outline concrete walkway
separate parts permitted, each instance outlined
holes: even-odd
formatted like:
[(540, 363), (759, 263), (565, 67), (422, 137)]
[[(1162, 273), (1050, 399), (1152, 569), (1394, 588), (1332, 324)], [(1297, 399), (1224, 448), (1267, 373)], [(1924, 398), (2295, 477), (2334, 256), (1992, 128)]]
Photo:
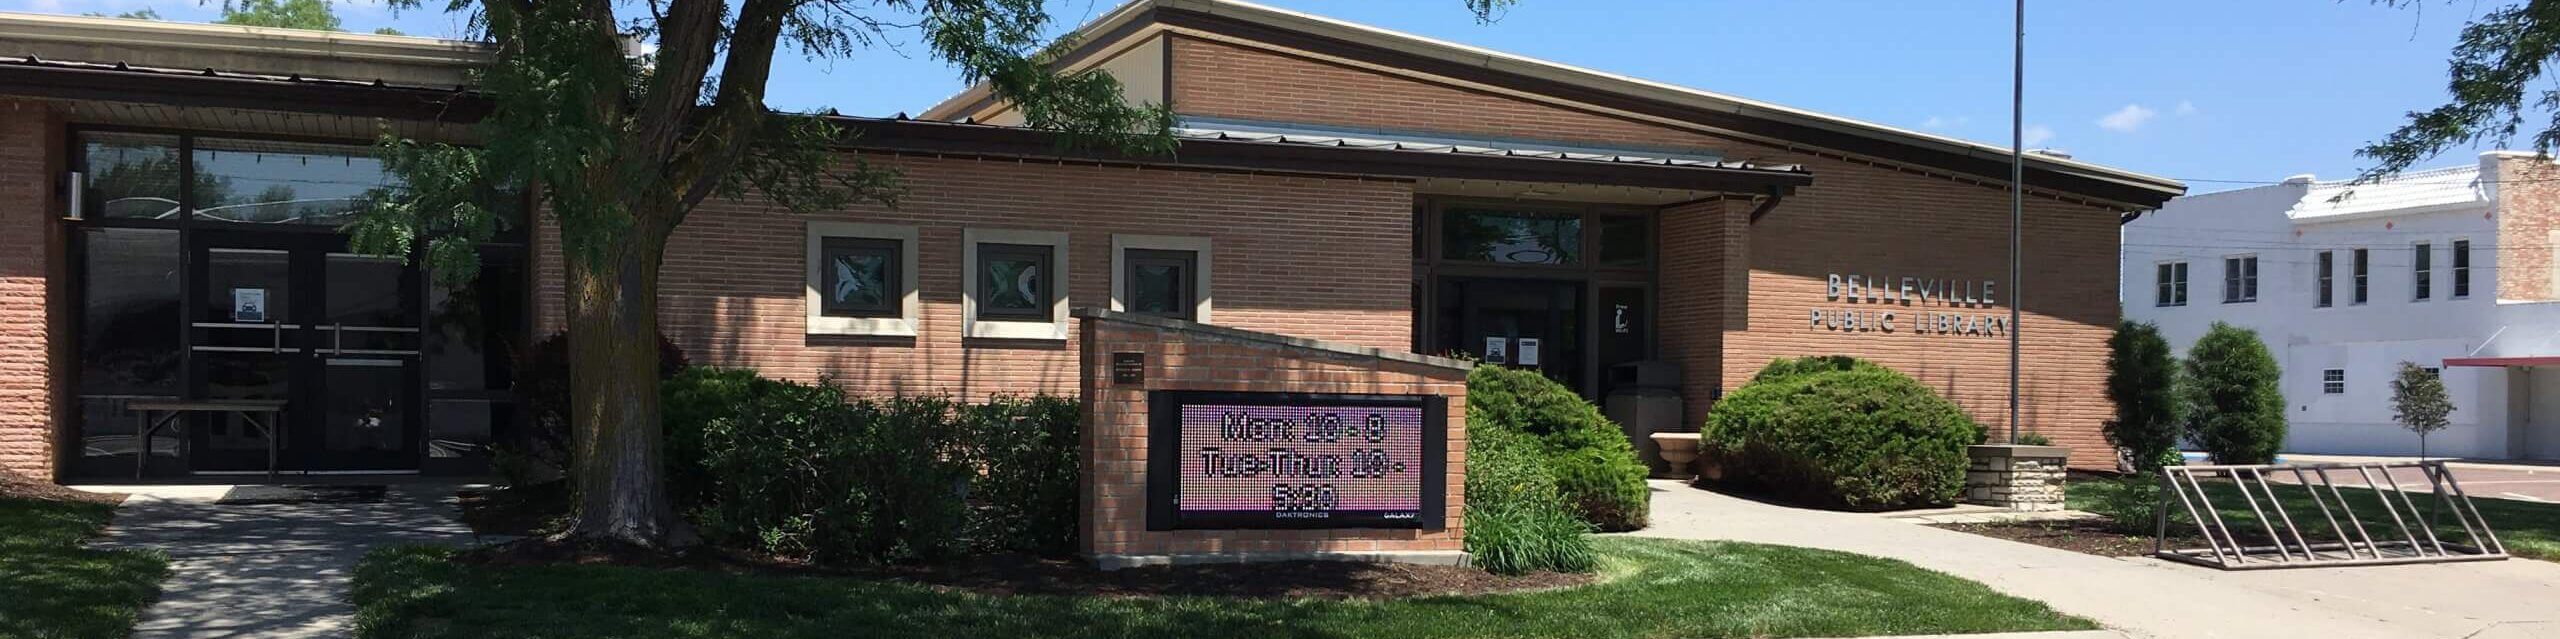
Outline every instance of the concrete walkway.
[(1824, 548), (1892, 558), (1977, 581), (2008, 594), (2043, 601), (2064, 612), (2086, 617), (2132, 637), (2299, 637), (2320, 639), (2445, 638), (2506, 639), (2560, 635), (2560, 564), (2530, 560), (2429, 565), (2225, 572), (2146, 559), (2106, 558), (1935, 528), (1889, 517), (1791, 508), (1750, 501), (1659, 480), (1653, 482), (1653, 527), (1630, 535), (1691, 539), (1720, 539)]
[(253, 505), (214, 504), (233, 486), (124, 486), (95, 488), (133, 494), (120, 508), (101, 547), (156, 548), (169, 554), (171, 573), (158, 602), (143, 613), (132, 637), (139, 639), (171, 639), (348, 637), (354, 635), (348, 594), (353, 568), (365, 552), (378, 545), (416, 542), (466, 544), (477, 538), (455, 519), (454, 485), (393, 485), (380, 503), (312, 503)]

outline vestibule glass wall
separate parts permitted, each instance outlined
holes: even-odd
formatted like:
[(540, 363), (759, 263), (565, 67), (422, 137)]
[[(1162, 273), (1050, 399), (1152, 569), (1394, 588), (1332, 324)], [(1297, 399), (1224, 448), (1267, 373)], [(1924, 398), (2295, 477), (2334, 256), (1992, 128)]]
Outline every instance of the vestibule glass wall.
[(490, 441), (517, 413), (510, 365), (527, 340), (530, 273), (520, 213), (483, 252), (481, 276), (467, 285), (442, 285), (411, 261), (354, 254), (339, 228), (378, 191), (398, 185), (365, 143), (103, 128), (71, 132), (71, 169), (79, 173), (81, 210), (69, 219), (78, 343), (76, 449), (69, 470), (77, 476), (108, 479), (133, 477), (144, 423), (127, 405), (136, 400), (282, 399), (288, 402), (272, 441), (234, 415), (191, 414), (152, 432), (148, 475), (265, 471), (267, 447), (278, 448), (281, 471), (485, 473)]
[(1425, 197), (1417, 203), (1415, 222), (1415, 350), (1421, 353), (1468, 356), (1485, 362), (1533, 369), (1594, 398), (1608, 392), (1608, 367), (1650, 358), (1655, 252), (1653, 210), (1599, 205)]

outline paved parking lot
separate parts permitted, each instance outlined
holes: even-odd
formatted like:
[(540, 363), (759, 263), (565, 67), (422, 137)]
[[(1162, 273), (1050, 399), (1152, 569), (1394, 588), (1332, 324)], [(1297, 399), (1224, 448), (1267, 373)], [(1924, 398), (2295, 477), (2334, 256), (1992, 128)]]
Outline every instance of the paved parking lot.
[[(2464, 491), (2476, 498), (2500, 498), (2560, 504), (2560, 463), (2447, 461), (2447, 466)], [(2395, 469), (2388, 480), (2377, 475), (2373, 480), (2387, 488), (2395, 480), (2401, 489), (2416, 492), (2432, 492), (2427, 479), (2416, 469)], [(2414, 461), (2414, 458), (2307, 455), (2285, 455), (2283, 461), (2296, 464), (2347, 462), (2381, 462)], [(2364, 481), (2353, 473), (2333, 473), (2330, 480), (2342, 486), (2358, 486)], [(2269, 480), (2292, 484), (2290, 473), (2269, 474)]]

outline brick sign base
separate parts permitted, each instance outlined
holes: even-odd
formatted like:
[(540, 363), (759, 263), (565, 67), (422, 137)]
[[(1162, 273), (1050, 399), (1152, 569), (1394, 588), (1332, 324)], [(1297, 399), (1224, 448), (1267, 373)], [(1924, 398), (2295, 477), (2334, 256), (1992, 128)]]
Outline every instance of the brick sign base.
[[(1312, 560), (1462, 564), (1465, 454), (1465, 362), (1095, 309), (1080, 309), (1075, 313), (1081, 323), (1081, 389), (1084, 405), (1081, 552), (1105, 569), (1152, 565)], [(1445, 527), (1438, 529), (1339, 528), (1327, 529), (1148, 530), (1149, 390), (1184, 390), (1267, 393), (1434, 395), (1447, 397)]]

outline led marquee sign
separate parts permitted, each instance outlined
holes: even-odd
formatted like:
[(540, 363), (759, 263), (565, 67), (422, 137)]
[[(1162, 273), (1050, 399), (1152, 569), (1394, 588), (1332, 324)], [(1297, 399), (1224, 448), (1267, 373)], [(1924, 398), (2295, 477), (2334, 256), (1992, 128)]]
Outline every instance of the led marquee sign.
[(1158, 391), (1149, 392), (1148, 527), (1152, 530), (1266, 528), (1444, 528), (1447, 436), (1446, 397), (1428, 396)]

